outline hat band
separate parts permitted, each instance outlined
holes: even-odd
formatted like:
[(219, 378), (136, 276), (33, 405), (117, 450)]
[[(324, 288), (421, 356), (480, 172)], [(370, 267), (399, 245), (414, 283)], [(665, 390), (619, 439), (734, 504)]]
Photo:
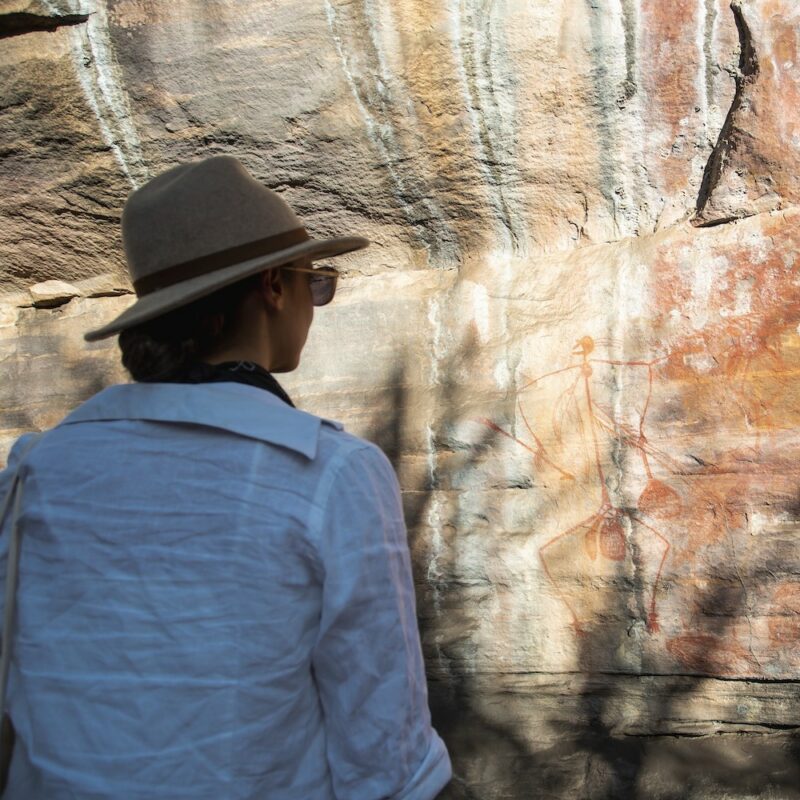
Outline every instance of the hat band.
[(304, 228), (300, 227), (262, 239), (216, 252), (166, 268), (150, 275), (143, 276), (133, 281), (134, 289), (139, 297), (212, 272), (261, 256), (265, 256), (307, 241), (311, 238)]

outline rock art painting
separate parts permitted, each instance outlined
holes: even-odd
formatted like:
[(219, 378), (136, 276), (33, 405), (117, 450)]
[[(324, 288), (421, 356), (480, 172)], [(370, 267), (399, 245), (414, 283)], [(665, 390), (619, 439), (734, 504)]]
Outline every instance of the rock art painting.
[[(663, 567), (671, 546), (667, 539), (655, 526), (659, 518), (671, 518), (680, 513), (680, 499), (676, 491), (652, 474), (650, 458), (658, 458), (658, 452), (647, 443), (646, 418), (652, 392), (653, 369), (662, 359), (651, 361), (623, 361), (593, 357), (596, 343), (590, 336), (578, 339), (574, 352), (578, 362), (525, 382), (518, 392), (524, 398), (525, 390), (554, 376), (567, 376), (569, 385), (558, 397), (553, 411), (552, 428), (556, 444), (563, 444), (565, 436), (577, 434), (584, 452), (581, 462), (591, 464), (599, 496), (598, 506), (589, 516), (545, 542), (538, 550), (544, 571), (552, 585), (559, 590), (554, 564), (584, 560), (614, 563), (636, 557), (638, 570), (649, 573), (651, 585), (646, 620), (647, 628), (655, 632), (659, 629), (656, 607), (656, 595)], [(598, 401), (591, 383), (597, 366), (643, 370), (646, 377), (647, 391), (636, 425), (629, 426)], [(610, 434), (619, 445), (633, 448), (640, 459), (647, 479), (634, 508), (623, 508), (613, 502), (608, 491), (601, 452), (600, 433)], [(575, 481), (575, 476), (566, 465), (560, 465), (548, 455), (548, 450), (526, 418), (524, 399), (519, 399), (517, 408), (525, 430), (525, 438), (518, 438), (491, 421), (484, 422), (487, 426), (510, 438), (532, 454), (534, 464), (546, 465), (556, 471), (563, 481)], [(576, 633), (584, 634), (579, 608), (563, 593), (563, 600), (570, 612)], [(650, 543), (638, 542), (642, 537), (655, 539)], [(561, 547), (567, 551), (563, 557), (558, 554)]]
[(798, 664), (795, 616), (797, 549), (789, 533), (798, 512), (795, 497), (800, 351), (796, 212), (773, 214), (694, 239), (687, 229), (674, 231), (601, 265), (590, 255), (573, 262), (576, 316), (592, 314), (591, 299), (600, 280), (615, 293), (641, 258), (653, 266), (633, 290), (640, 296), (631, 319), (609, 325), (622, 336), (585, 335), (572, 340), (571, 350), (556, 342), (561, 357), (547, 369), (548, 333), (543, 341), (522, 339), (524, 355), (517, 369), (513, 411), (480, 420), (496, 436), (494, 452), (500, 463), (524, 453), (531, 495), (538, 497), (537, 514), (527, 522), (535, 563), (528, 561), (531, 578), (545, 595), (557, 596), (564, 613), (551, 614), (548, 624), (586, 636), (599, 627), (608, 629), (611, 611), (627, 626), (641, 625), (643, 656), (651, 668), (758, 678), (795, 674)]

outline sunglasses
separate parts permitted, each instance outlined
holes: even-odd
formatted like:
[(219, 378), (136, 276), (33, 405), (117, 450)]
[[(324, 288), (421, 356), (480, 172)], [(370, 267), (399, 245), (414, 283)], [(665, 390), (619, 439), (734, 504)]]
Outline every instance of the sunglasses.
[(323, 306), (331, 302), (334, 296), (337, 284), (339, 273), (335, 268), (327, 266), (316, 268), (297, 267), (287, 266), (285, 270), (308, 273), (312, 276), (309, 280), (309, 283), (313, 305), (318, 307)]

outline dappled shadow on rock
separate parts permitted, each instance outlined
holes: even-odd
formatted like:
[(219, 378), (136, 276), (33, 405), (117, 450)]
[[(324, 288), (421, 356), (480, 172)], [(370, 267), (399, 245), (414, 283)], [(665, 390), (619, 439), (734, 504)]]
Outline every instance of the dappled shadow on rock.
[[(486, 608), (500, 591), (507, 593), (509, 613), (525, 613), (525, 604), (542, 601), (515, 585), (496, 586), (478, 569), (464, 570), (463, 547), (474, 531), (465, 530), (456, 497), (486, 488), (465, 482), (464, 475), (477, 475), (498, 447), (502, 432), (489, 427), (466, 444), (454, 433), (466, 417), (477, 418), (480, 411), (464, 399), (463, 368), (475, 354), (475, 343), (467, 334), (439, 365), (440, 380), (430, 388), (427, 409), (433, 408), (429, 438), (439, 457), (420, 450), (415, 389), (409, 384), (409, 362), (399, 358), (371, 425), (372, 437), (386, 451), (401, 475), (417, 591), (420, 631), (427, 664), (430, 703), (434, 724), (449, 746), (455, 778), (440, 796), (445, 800), (480, 800), (538, 798), (590, 800), (671, 800), (750, 797), (764, 791), (787, 800), (800, 796), (800, 772), (796, 681), (764, 679), (756, 657), (744, 644), (738, 627), (749, 616), (749, 597), (739, 581), (758, 582), (758, 577), (725, 572), (717, 582), (692, 584), (692, 604), (703, 613), (676, 634), (668, 619), (648, 627), (646, 594), (634, 578), (619, 577), (619, 591), (601, 591), (578, 630), (559, 630), (563, 620), (534, 623), (550, 629), (528, 632), (558, 648), (571, 641), (575, 669), (561, 672), (510, 661), (504, 669), (499, 655), (515, 646), (498, 625), (493, 642), (486, 639)], [(569, 504), (571, 486), (563, 483), (553, 505)], [(489, 538), (500, 534), (489, 526), (481, 532)], [(516, 554), (537, 552), (524, 549), (524, 536)], [(545, 582), (538, 592), (556, 591)], [(485, 408), (486, 417), (498, 410)]]

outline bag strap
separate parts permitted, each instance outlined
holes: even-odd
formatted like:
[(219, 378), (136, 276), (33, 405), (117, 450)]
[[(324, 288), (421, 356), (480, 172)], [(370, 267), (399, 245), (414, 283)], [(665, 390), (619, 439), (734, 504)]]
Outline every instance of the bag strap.
[(41, 434), (35, 434), (24, 450), (12, 480), (11, 486), (4, 500), (0, 518), (1, 527), (10, 507), (12, 510), (12, 518), (7, 560), (5, 595), (2, 636), (2, 650), (0, 654), (0, 717), (6, 712), (6, 693), (10, 666), (11, 648), (13, 637), (16, 607), (16, 593), (19, 575), (19, 565), (21, 542), (21, 532), (19, 521), (22, 505), (23, 489), (22, 470), (25, 458), (39, 441)]

